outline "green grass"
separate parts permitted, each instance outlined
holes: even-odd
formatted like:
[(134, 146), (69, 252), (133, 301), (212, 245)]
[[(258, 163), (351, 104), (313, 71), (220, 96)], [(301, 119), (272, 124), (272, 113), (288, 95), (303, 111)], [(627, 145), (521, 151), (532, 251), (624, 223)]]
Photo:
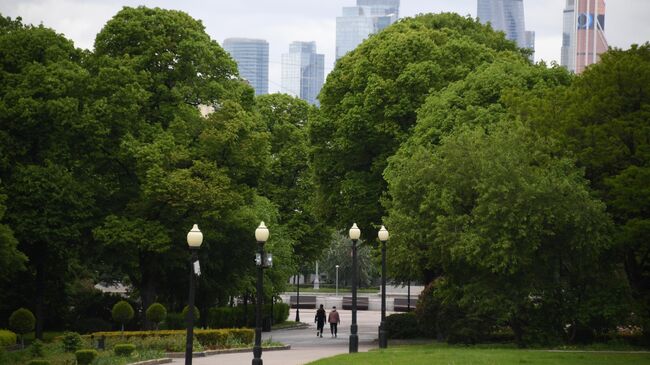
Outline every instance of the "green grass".
[(432, 345), (404, 346), (394, 347), (384, 350), (378, 350), (362, 353), (341, 355), (309, 363), (313, 365), (340, 365), (344, 364), (365, 365), (401, 364), (414, 365), (516, 365), (524, 364), (535, 365), (650, 365), (650, 353), (640, 354), (635, 354), (603, 352), (552, 352), (541, 350), (526, 350), (503, 348), (461, 347), (434, 344)]

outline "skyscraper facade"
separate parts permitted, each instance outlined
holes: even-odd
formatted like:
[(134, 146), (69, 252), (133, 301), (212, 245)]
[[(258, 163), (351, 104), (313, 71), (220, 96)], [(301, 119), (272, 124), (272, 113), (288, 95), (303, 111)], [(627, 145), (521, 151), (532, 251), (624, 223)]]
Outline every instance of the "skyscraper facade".
[(477, 0), (477, 12), (479, 20), (482, 24), (490, 23), (493, 29), (505, 32), (506, 38), (515, 42), (519, 48), (528, 48), (534, 51), (534, 42), (535, 36), (533, 32), (525, 30), (525, 21), (523, 0)]
[(298, 97), (314, 105), (318, 105), (317, 97), (324, 82), (324, 55), (316, 53), (316, 42), (300, 42), (296, 41), (291, 43), (289, 49), (289, 53), (282, 54), (282, 75), (281, 80), (282, 92)]
[(254, 89), (256, 95), (268, 94), (269, 46), (267, 41), (260, 39), (236, 38), (229, 38), (224, 40), (223, 47), (228, 52), (238, 65), (240, 76), (249, 82)]
[(390, 25), (398, 19), (400, 0), (357, 0), (356, 6), (352, 7), (343, 7), (342, 16), (336, 18), (336, 60), (355, 48), (370, 35), (376, 33)]
[(604, 0), (567, 0), (564, 11), (563, 32), (563, 40), (561, 52), (561, 65), (573, 72), (580, 73), (589, 65), (598, 62), (601, 54), (607, 51), (608, 46), (604, 32), (605, 30), (605, 13), (606, 5)]

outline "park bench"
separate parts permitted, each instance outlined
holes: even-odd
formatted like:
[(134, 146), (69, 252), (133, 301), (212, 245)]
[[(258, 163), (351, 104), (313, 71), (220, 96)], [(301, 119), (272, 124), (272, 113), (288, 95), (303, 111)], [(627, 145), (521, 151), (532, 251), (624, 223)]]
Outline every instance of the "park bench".
[[(369, 298), (367, 297), (357, 297), (357, 309), (360, 310), (368, 310), (369, 304)], [(345, 309), (352, 309), (352, 297), (343, 297), (342, 308)]]
[[(299, 308), (310, 309), (316, 308), (316, 296), (307, 296), (301, 295), (300, 298)], [(297, 296), (292, 295), (291, 297), (290, 295), (290, 304), (291, 308), (296, 308), (297, 302)]]
[[(394, 311), (397, 312), (405, 312), (409, 310), (409, 299), (407, 298), (394, 298)], [(416, 305), (417, 299), (412, 297), (411, 299), (410, 297), (410, 310), (414, 310)]]

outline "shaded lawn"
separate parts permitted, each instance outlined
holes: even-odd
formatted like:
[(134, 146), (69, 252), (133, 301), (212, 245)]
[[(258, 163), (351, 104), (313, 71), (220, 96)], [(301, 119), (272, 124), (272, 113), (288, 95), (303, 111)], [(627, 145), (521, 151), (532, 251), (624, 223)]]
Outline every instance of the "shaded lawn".
[(545, 365), (650, 365), (650, 353), (636, 354), (597, 352), (551, 352), (540, 350), (529, 350), (494, 348), (468, 347), (460, 347), (434, 344), (432, 345), (404, 346), (394, 347), (384, 350), (377, 350), (364, 353), (340, 355), (310, 363), (316, 365), (352, 364), (357, 365), (390, 365), (395, 364), (418, 365), (512, 365), (516, 364)]

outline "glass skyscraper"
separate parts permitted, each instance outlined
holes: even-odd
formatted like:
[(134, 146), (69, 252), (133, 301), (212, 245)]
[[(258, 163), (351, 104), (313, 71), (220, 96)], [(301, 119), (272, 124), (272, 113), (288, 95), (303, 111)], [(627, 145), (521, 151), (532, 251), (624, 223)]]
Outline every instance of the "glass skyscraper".
[(236, 38), (229, 38), (224, 40), (223, 47), (237, 63), (239, 71), (241, 77), (248, 81), (255, 91), (256, 95), (268, 94), (269, 47), (268, 41), (260, 39)]
[(281, 80), (282, 92), (298, 97), (314, 105), (319, 105), (317, 97), (324, 82), (324, 55), (316, 53), (316, 42), (301, 42), (297, 41), (291, 43), (289, 47), (289, 53), (282, 54), (282, 75)]
[(398, 19), (400, 0), (357, 0), (356, 6), (352, 7), (343, 7), (342, 16), (336, 18), (336, 60), (355, 48), (370, 35), (376, 33), (390, 25)]
[(589, 65), (598, 62), (601, 54), (607, 51), (608, 47), (604, 32), (605, 28), (605, 7), (606, 5), (604, 0), (567, 0), (564, 11), (563, 32), (563, 41), (561, 51), (561, 65), (573, 72), (580, 73)]
[(505, 32), (506, 38), (515, 42), (521, 48), (531, 48), (534, 52), (534, 32), (526, 32), (523, 0), (477, 0), (477, 12), (479, 20), (482, 24), (490, 23), (493, 29)]

